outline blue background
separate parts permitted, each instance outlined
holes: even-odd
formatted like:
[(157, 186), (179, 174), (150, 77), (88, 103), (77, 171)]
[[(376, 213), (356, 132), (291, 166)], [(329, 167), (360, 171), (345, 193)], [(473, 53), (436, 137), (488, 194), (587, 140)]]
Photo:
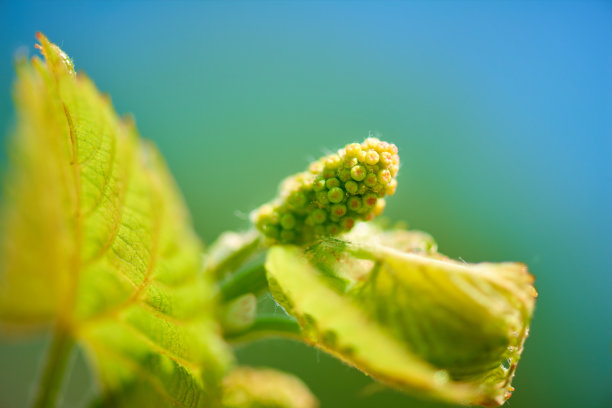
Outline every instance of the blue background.
[[(17, 51), (33, 53), (34, 32), (41, 31), (62, 47), (113, 101), (119, 113), (134, 113), (142, 135), (159, 145), (185, 196), (202, 239), (210, 243), (222, 230), (247, 228), (246, 213), (274, 195), (280, 178), (303, 169), (311, 158), (376, 132), (399, 146), (402, 163), (398, 193), (388, 201), (388, 216), (435, 235), (442, 253), (469, 261), (525, 261), (536, 278), (539, 297), (531, 331), (514, 383), (517, 389), (509, 407), (612, 407), (612, 215), (612, 3), (608, 2), (430, 2), (231, 2), (53, 3), (0, 2), (0, 132), (6, 136), (13, 123), (11, 92), (13, 57)], [(391, 391), (373, 389), (369, 378), (313, 349), (293, 342), (270, 340), (239, 348), (240, 362), (279, 367), (300, 375), (321, 399), (324, 407), (404, 407), (438, 406)], [(20, 407), (26, 402), (46, 340), (0, 343), (0, 407)], [(82, 406), (93, 390), (81, 356), (76, 357), (66, 395), (66, 406)]]

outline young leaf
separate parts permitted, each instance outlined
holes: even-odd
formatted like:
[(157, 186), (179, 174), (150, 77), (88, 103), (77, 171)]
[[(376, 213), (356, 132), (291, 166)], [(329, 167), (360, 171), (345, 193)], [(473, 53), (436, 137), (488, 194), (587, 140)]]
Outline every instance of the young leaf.
[(366, 226), (365, 233), (357, 231), (345, 237), (354, 241), (326, 240), (307, 251), (291, 246), (276, 246), (269, 251), (266, 265), (271, 291), (279, 303), (299, 321), (305, 341), (327, 351), (390, 386), (454, 403), (496, 406), (503, 404), (513, 389), (510, 384), (527, 335), (534, 304), (535, 290), (531, 284), (533, 279), (522, 264), (506, 263), (496, 264), (484, 263), (471, 265), (450, 260), (435, 252), (435, 245), (425, 234), (400, 231), (385, 233)]
[(223, 404), (224, 408), (316, 408), (320, 405), (308, 388), (295, 376), (272, 369), (242, 367), (238, 367), (229, 374), (224, 380), (224, 387)]
[(6, 179), (1, 219), (3, 232), (0, 244), (0, 323), (6, 333), (50, 327), (77, 342), (84, 348), (103, 391), (103, 401), (114, 406), (173, 406), (190, 407), (213, 406), (219, 399), (220, 382), (229, 358), (214, 318), (215, 308), (212, 283), (202, 272), (200, 243), (191, 228), (187, 211), (162, 160), (153, 146), (140, 140), (132, 120), (118, 118), (107, 96), (103, 96), (85, 75), (75, 73), (72, 61), (55, 45), (39, 34), (40, 48), (45, 59), (18, 62), (15, 93), (18, 121), (10, 152), (10, 171)]

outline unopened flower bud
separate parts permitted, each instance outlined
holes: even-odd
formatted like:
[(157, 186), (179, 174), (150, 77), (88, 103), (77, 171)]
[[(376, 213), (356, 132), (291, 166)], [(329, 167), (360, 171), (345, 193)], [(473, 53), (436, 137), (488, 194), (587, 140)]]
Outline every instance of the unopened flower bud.
[(349, 231), (354, 227), (355, 223), (355, 219), (351, 217), (345, 217), (341, 219), (340, 224), (344, 230)]
[(359, 162), (357, 158), (355, 157), (351, 158), (348, 158), (344, 163), (344, 167), (350, 170), (352, 168), (358, 164)]
[(289, 214), (284, 214), (281, 218), (280, 223), (284, 230), (285, 229), (291, 229), (295, 227), (296, 223), (295, 217), (292, 214), (288, 213)]
[(349, 157), (357, 157), (359, 153), (361, 150), (361, 145), (358, 143), (354, 143), (347, 145), (345, 148), (346, 155)]
[(335, 187), (339, 187), (340, 186), (340, 182), (337, 178), (333, 177), (326, 180), (325, 185), (328, 189), (331, 189)]
[(343, 216), (347, 213), (347, 206), (343, 204), (337, 204), (333, 206), (332, 207), (332, 213), (334, 216), (339, 218)]
[(378, 181), (383, 184), (387, 185), (391, 180), (391, 174), (389, 170), (385, 169), (378, 171)]
[(352, 196), (354, 197), (350, 197), (347, 201), (347, 206), (349, 210), (357, 212), (360, 209), (362, 205), (361, 198), (357, 196)]
[(368, 150), (365, 157), (365, 163), (366, 163), (370, 165), (374, 165), (378, 163), (379, 159), (379, 154), (374, 150)]
[(380, 156), (380, 162), (385, 166), (389, 166), (392, 164), (393, 164), (392, 158), (392, 154), (386, 151), (383, 151)]
[(313, 211), (312, 215), (312, 219), (315, 224), (321, 224), (325, 222), (327, 217), (327, 213), (322, 209), (317, 209)]
[(273, 242), (303, 244), (309, 243), (321, 236), (334, 235), (351, 230), (357, 220), (369, 220), (380, 213), (384, 207), (383, 197), (394, 192), (397, 185), (395, 177), (399, 168), (399, 159), (395, 146), (369, 137), (363, 144), (354, 143), (346, 146), (335, 153), (311, 163), (308, 172), (299, 173), (284, 180), (276, 199), (254, 211), (251, 216), (256, 227)]
[(339, 225), (334, 223), (330, 223), (329, 225), (328, 223), (326, 230), (329, 235), (335, 235), (339, 234), (341, 230)]
[(365, 185), (369, 187), (373, 187), (377, 185), (378, 183), (378, 178), (376, 174), (372, 173), (368, 173), (368, 174), (363, 181)]
[(325, 179), (321, 178), (317, 178), (313, 183), (313, 190), (316, 192), (322, 191), (326, 187), (326, 183)]
[(397, 181), (396, 179), (392, 179), (386, 187), (385, 189), (385, 193), (388, 195), (392, 195), (395, 193), (397, 186)]
[(367, 173), (366, 168), (361, 165), (357, 165), (351, 168), (351, 175), (353, 179), (357, 181), (361, 181), (366, 177)]
[(358, 191), (359, 186), (356, 182), (351, 180), (352, 181), (347, 181), (345, 184), (345, 188), (348, 193), (352, 195), (356, 194)]
[(370, 208), (374, 208), (378, 199), (376, 195), (372, 193), (368, 193), (363, 197), (363, 201), (364, 205)]
[(328, 156), (325, 162), (326, 167), (330, 169), (335, 169), (339, 168), (342, 164), (342, 160), (337, 154), (333, 154), (333, 155)]
[(365, 163), (367, 152), (365, 150), (361, 150), (358, 155), (358, 161), (362, 163)]
[(325, 189), (324, 191), (320, 191), (316, 196), (318, 203), (322, 205), (327, 205), (329, 202), (329, 200), (327, 196), (327, 192)]
[(341, 181), (345, 183), (352, 179), (350, 171), (351, 170), (347, 168), (343, 168), (338, 171), (338, 177), (340, 180)]

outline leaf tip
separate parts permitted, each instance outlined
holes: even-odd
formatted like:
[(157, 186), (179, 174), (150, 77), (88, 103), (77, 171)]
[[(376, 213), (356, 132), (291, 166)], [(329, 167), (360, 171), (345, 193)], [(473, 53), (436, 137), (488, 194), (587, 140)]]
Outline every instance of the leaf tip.
[[(48, 42), (48, 40), (47, 38), (42, 32), (38, 31), (35, 34), (36, 39), (41, 43), (45, 41)], [(37, 46), (38, 48), (38, 43)]]
[(39, 43), (34, 45), (41, 52), (50, 68), (56, 73), (60, 70), (66, 72), (71, 75), (75, 75), (74, 65), (71, 59), (57, 45), (53, 43), (41, 32), (37, 32), (35, 36)]

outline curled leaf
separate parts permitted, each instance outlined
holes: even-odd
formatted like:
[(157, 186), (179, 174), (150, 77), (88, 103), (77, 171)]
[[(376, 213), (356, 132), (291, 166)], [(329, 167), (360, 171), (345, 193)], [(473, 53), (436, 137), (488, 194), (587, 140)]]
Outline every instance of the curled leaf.
[(346, 236), (347, 241), (333, 240), (323, 241), (306, 251), (293, 246), (278, 246), (270, 249), (266, 265), (271, 291), (279, 303), (300, 322), (305, 341), (325, 350), (386, 384), (407, 391), (455, 403), (494, 406), (502, 405), (513, 389), (510, 384), (527, 335), (536, 293), (532, 284), (533, 278), (521, 263), (467, 264), (450, 260), (436, 252), (435, 245), (427, 235), (400, 230), (384, 232), (365, 226)]
[(316, 408), (320, 405), (308, 388), (295, 376), (275, 370), (263, 368), (237, 367), (224, 380), (223, 408)]
[(214, 290), (208, 277), (202, 273), (201, 246), (190, 226), (189, 216), (170, 175), (155, 148), (139, 138), (132, 120), (118, 118), (107, 96), (102, 95), (85, 75), (75, 73), (72, 62), (58, 47), (39, 34), (40, 47), (45, 60), (20, 61), (17, 68), (18, 78), (15, 89), (18, 123), (10, 151), (10, 170), (5, 183), (5, 194), (1, 217), (2, 237), (0, 244), (0, 323), (7, 334), (26, 329), (51, 327), (67, 334), (84, 348), (104, 394), (103, 399), (114, 406), (210, 406), (219, 400), (220, 382), (229, 358), (215, 320)]

